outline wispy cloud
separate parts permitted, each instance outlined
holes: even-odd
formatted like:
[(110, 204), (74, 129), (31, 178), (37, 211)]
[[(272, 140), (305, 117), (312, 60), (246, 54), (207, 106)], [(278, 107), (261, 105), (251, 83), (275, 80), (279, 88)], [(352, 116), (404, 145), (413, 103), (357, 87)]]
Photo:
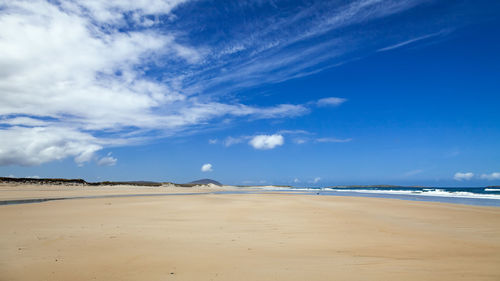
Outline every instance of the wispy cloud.
[(454, 174), (454, 179), (460, 181), (466, 180), (470, 180), (474, 178), (484, 180), (500, 180), (500, 172), (493, 172), (489, 174), (485, 173), (481, 174), (482, 175), (477, 174), (477, 175), (471, 172), (458, 172)]
[(414, 169), (416, 170), (412, 170), (404, 173), (403, 176), (405, 177), (409, 177), (417, 175), (422, 173), (423, 172), (425, 171), (421, 169)]
[(319, 138), (314, 140), (316, 141), (314, 142), (325, 143), (344, 143), (351, 142), (352, 140), (352, 138), (341, 139), (335, 138)]
[(430, 38), (439, 36), (449, 32), (449, 31), (443, 32), (445, 31), (441, 31), (439, 32), (433, 33), (421, 36), (404, 41), (399, 43), (382, 48), (376, 51), (378, 52), (382, 52), (391, 50), (403, 47), (410, 44)]
[[(230, 136), (226, 137), (222, 143), (227, 147), (243, 143), (249, 140), (249, 144), (255, 148), (260, 149), (265, 149), (265, 141), (270, 140), (283, 140), (279, 145), (284, 145), (284, 139), (284, 135), (292, 135), (292, 143), (300, 145), (311, 142), (312, 143), (344, 143), (351, 142), (353, 138), (348, 138), (340, 139), (342, 138), (324, 137), (314, 137), (315, 133), (304, 130), (296, 129), (298, 130), (280, 130), (273, 134), (268, 135), (264, 134), (250, 135), (237, 136), (237, 137)], [(215, 144), (218, 142), (215, 140), (209, 140), (209, 143)]]
[(248, 139), (252, 137), (248, 136), (234, 137), (228, 136), (224, 141), (224, 146), (228, 147), (234, 145), (234, 144), (238, 144), (243, 142)]
[(317, 101), (317, 105), (320, 106), (338, 106), (347, 101), (347, 99), (343, 98), (334, 97), (331, 97), (327, 98), (323, 98)]
[(474, 177), (474, 173), (470, 172), (458, 172), (454, 174), (454, 179), (458, 181), (466, 181), (470, 180)]
[(304, 144), (308, 142), (308, 139), (306, 138), (297, 138), (293, 139), (293, 142), (297, 144)]
[(444, 153), (444, 157), (447, 158), (451, 158), (459, 156), (461, 152), (460, 151), (458, 148), (453, 148), (453, 149)]
[(280, 130), (276, 133), (281, 134), (299, 135), (308, 135), (313, 134), (310, 132), (305, 130), (297, 129), (295, 130)]
[[(289, 6), (283, 2), (274, 6), (269, 2), (223, 5), (227, 13), (209, 12), (196, 1), (177, 0), (121, 1), (68, 1), (33, 0), (29, 1), (9, 1), (3, 4), (0, 13), (0, 120), (0, 165), (36, 165), (73, 156), (78, 166), (96, 158), (96, 153), (106, 147), (131, 144), (193, 131), (215, 124), (222, 120), (247, 120), (289, 118), (304, 115), (315, 109), (313, 105), (339, 105), (346, 101), (341, 98), (332, 97), (305, 104), (292, 104), (280, 103), (266, 107), (245, 105), (236, 99), (224, 99), (240, 90), (268, 83), (275, 83), (313, 74), (352, 59), (348, 54), (361, 49), (377, 50), (382, 42), (373, 42), (361, 32), (371, 33), (358, 28), (359, 33), (341, 32), (344, 28), (356, 28), (359, 24), (397, 14), (415, 7), (426, 0), (385, 1), (373, 0), (356, 0), (346, 4), (334, 1), (304, 2)], [(221, 14), (232, 17), (230, 29), (219, 33), (213, 33), (219, 23)], [(266, 13), (241, 20), (238, 15), (243, 11), (262, 8)], [(397, 44), (408, 44), (425, 38)], [(318, 43), (319, 35), (324, 39)]]
[(321, 177), (317, 177), (315, 178), (311, 181), (309, 182), (316, 184), (320, 181), (321, 181)]
[(100, 158), (97, 163), (100, 166), (115, 166), (117, 162), (117, 159), (113, 157), (112, 157), (111, 153), (108, 153), (107, 156)]
[(500, 172), (494, 172), (490, 174), (483, 174), (479, 177), (482, 179), (491, 180), (500, 180)]

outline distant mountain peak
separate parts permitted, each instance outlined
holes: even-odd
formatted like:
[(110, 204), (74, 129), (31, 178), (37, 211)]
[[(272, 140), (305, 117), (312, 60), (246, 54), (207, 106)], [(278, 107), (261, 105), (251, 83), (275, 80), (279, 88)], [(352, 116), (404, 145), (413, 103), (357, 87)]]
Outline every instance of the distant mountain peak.
[(194, 181), (187, 183), (190, 184), (195, 184), (195, 185), (199, 184), (201, 185), (212, 184), (220, 186), (222, 186), (222, 184), (221, 183), (211, 179), (202, 179)]

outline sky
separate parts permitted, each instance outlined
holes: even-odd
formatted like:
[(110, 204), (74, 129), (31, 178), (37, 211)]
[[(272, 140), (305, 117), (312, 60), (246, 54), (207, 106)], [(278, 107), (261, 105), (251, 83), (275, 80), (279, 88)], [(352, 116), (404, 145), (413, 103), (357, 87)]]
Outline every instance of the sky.
[(381, 184), (439, 186), (477, 186), (500, 185), (500, 2), (480, 0), (447, 1), (429, 0), (278, 1), (130, 0), (49, 0), (12, 1), (0, 0), (0, 176), (82, 178), (88, 181), (112, 180), (116, 181), (139, 180), (186, 182), (202, 178), (211, 178), (227, 184), (315, 186)]

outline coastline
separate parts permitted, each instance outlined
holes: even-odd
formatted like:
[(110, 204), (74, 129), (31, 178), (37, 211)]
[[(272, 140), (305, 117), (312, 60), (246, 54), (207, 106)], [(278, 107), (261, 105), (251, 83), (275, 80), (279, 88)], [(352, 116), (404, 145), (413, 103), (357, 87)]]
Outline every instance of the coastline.
[[(191, 184), (157, 183), (145, 185), (135, 184), (122, 184), (114, 183), (107, 185), (102, 183), (92, 184), (72, 184), (60, 183), (56, 184), (46, 183), (0, 183), (0, 205), (35, 203), (57, 200), (87, 199), (121, 197), (187, 195), (201, 194), (236, 193), (275, 193), (330, 196), (380, 198), (427, 202), (446, 203), (479, 206), (500, 207), (500, 195), (498, 190), (492, 190), (488, 187), (484, 188), (444, 188), (402, 187), (398, 186), (392, 187), (380, 186), (389, 189), (375, 189), (379, 186), (370, 186), (374, 189), (356, 188), (347, 189), (343, 188), (301, 188), (278, 186), (239, 186), (204, 184)], [(491, 194), (479, 193), (482, 189)], [(471, 190), (477, 192), (472, 194)]]

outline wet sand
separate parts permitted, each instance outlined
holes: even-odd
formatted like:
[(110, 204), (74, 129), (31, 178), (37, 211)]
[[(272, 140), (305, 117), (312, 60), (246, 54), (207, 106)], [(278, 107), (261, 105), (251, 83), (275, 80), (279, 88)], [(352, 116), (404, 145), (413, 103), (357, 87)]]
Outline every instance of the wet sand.
[[(500, 280), (500, 208), (369, 198), (338, 197), (286, 194), (201, 194), (192, 196), (108, 198), (58, 201), (30, 204), (0, 206), (0, 280), (232, 280)], [(79, 195), (90, 195), (81, 191), (71, 191)]]
[(203, 185), (192, 187), (181, 187), (173, 185), (153, 186), (136, 186), (124, 185), (102, 186), (94, 186), (78, 185), (74, 186), (62, 185), (46, 185), (30, 184), (32, 185), (22, 184), (17, 185), (11, 184), (0, 184), (0, 201), (30, 199), (74, 197), (91, 196), (121, 195), (144, 194), (156, 194), (179, 193), (207, 193), (217, 191), (237, 190), (230, 186), (214, 186)]

